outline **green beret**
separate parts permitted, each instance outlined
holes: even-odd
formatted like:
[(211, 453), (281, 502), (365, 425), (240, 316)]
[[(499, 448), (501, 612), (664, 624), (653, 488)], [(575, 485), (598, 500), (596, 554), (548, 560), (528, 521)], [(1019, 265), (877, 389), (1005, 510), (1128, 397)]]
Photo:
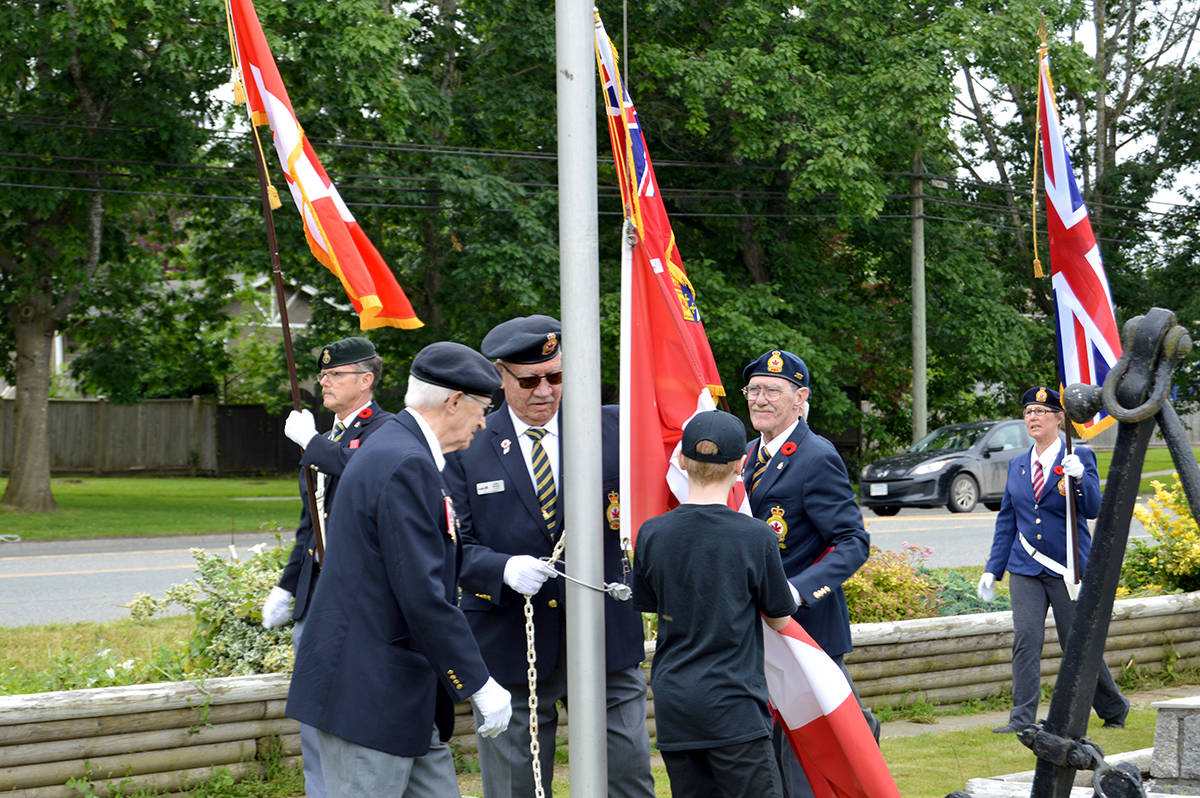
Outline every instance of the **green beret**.
[(329, 344), (322, 348), (317, 360), (317, 367), (318, 371), (344, 365), (360, 362), (376, 356), (376, 350), (371, 341), (363, 337), (350, 337)]

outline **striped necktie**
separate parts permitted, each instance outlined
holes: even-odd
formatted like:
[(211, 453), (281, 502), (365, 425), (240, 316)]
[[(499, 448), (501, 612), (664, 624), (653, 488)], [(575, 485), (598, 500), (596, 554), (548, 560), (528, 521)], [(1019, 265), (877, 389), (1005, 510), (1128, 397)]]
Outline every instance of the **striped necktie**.
[(330, 434), (330, 439), (335, 442), (338, 442), (343, 436), (346, 430), (346, 426), (341, 422), (337, 421)]
[(531, 455), (531, 462), (537, 496), (548, 532), (553, 537), (557, 524), (557, 498), (553, 475), (548, 456), (541, 442), (542, 438), (548, 433), (547, 429), (530, 427), (523, 432), (532, 440)]
[(751, 485), (751, 494), (755, 491), (765, 471), (770, 459), (770, 456), (765, 445), (760, 445), (754, 471), (753, 470)]
[(1035, 460), (1032, 478), (1033, 491), (1035, 498), (1040, 497), (1044, 484), (1044, 474), (1042, 464), (1040, 460)]

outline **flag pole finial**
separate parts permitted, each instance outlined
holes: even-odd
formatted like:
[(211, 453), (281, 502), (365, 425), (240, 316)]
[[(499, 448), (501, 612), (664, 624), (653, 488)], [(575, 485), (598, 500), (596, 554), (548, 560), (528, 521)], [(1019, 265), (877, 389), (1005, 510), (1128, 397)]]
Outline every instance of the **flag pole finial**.
[(1039, 25), (1038, 34), (1040, 41), (1040, 46), (1043, 50), (1047, 47), (1048, 31), (1046, 27), (1044, 14), (1039, 11)]

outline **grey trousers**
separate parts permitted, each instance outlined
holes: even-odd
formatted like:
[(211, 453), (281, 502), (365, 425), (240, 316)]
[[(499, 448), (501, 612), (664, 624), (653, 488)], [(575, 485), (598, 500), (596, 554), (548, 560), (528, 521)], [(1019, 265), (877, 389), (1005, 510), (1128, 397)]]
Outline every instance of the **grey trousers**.
[[(785, 798), (814, 798), (814, 793), (801, 764), (779, 724), (775, 723), (772, 730), (772, 743), (779, 766)], [(880, 724), (869, 708), (862, 707), (863, 714), (877, 743), (880, 735)], [(857, 701), (858, 695), (854, 683), (844, 663), (844, 655), (839, 655), (831, 658), (842, 671)]]
[[(606, 674), (608, 797), (613, 798), (654, 798), (654, 785), (649, 762), (650, 751), (646, 721), (646, 679), (639, 666)], [(528, 798), (535, 795), (530, 748), (528, 689), (526, 684), (505, 684), (512, 695), (512, 718), (506, 732), (492, 738), (478, 737), (483, 792), (486, 798)], [(557, 702), (568, 705), (566, 669), (562, 666), (537, 682), (539, 743), (542, 781), (545, 795), (552, 798), (553, 765), (558, 717)], [(477, 712), (475, 718), (477, 728), (481, 718)]]
[[(306, 798), (326, 798), (326, 794), (317, 739), (317, 728), (304, 724), (300, 724), (300, 735), (303, 769), (305, 784)], [(305, 623), (303, 619), (294, 623), (292, 634), (293, 648), (294, 653), (298, 652), (303, 630)]]
[[(1060, 577), (1044, 572), (1036, 577), (1009, 573), (1014, 635), (1012, 652), (1013, 704), (1009, 724), (1017, 728), (1035, 723), (1040, 694), (1040, 668), (1044, 637), (1044, 626), (1048, 608), (1053, 607), (1056, 626), (1061, 647), (1065, 649), (1073, 618), (1075, 607)], [(1128, 708), (1128, 702), (1121, 694), (1107, 666), (1101, 662), (1092, 706), (1103, 720), (1123, 718)]]
[(372, 796), (395, 798), (461, 798), (451, 751), (447, 743), (441, 743), (436, 725), (432, 730), (430, 751), (420, 757), (401, 757), (353, 743), (321, 730), (317, 733), (325, 775), (327, 792), (330, 798), (365, 798)]

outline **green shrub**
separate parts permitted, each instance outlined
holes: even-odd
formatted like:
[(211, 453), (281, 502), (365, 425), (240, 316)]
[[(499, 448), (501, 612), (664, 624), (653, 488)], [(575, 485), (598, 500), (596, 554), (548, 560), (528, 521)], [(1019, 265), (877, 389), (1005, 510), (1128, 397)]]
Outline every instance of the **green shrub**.
[(161, 600), (139, 593), (128, 606), (134, 619), (149, 618), (176, 603), (193, 612), (196, 618), (196, 627), (189, 643), (185, 663), (189, 676), (215, 677), (292, 671), (293, 664), (290, 624), (275, 630), (264, 629), (261, 622), (261, 606), (267, 594), (276, 583), (290, 551), (276, 535), (278, 544), (273, 547), (252, 546), (250, 558), (241, 560), (232, 546), (230, 559), (193, 548), (199, 575), (194, 581), (171, 586)]
[(843, 585), (846, 594), (851, 623), (891, 621), (925, 617), (936, 617), (939, 613), (938, 586), (921, 566), (931, 552), (931, 548), (918, 546), (906, 542), (902, 544), (903, 552), (885, 551), (872, 544), (867, 562)]
[(1170, 487), (1157, 480), (1153, 481), (1154, 495), (1146, 504), (1134, 506), (1134, 515), (1155, 540), (1153, 544), (1136, 539), (1126, 553), (1117, 597), (1134, 594), (1158, 594), (1200, 590), (1200, 535), (1178, 475), (1174, 475)]
[(928, 577), (939, 587), (939, 615), (946, 616), (1011, 610), (1011, 602), (1008, 593), (998, 589), (994, 598), (986, 602), (979, 598), (975, 581), (969, 579), (959, 572), (943, 569), (928, 572)]

